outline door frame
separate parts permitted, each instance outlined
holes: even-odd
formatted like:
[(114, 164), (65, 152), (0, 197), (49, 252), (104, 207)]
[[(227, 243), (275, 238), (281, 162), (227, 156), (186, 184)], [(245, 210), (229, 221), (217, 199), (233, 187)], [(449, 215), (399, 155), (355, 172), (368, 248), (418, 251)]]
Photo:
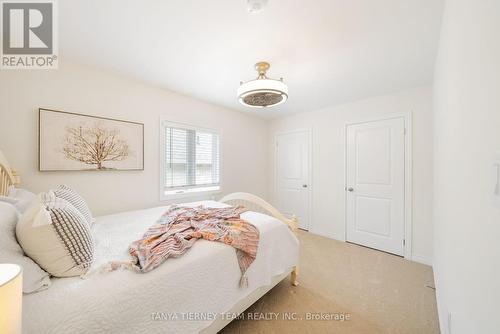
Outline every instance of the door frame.
[(413, 223), (412, 214), (412, 205), (413, 201), (412, 197), (412, 144), (413, 140), (412, 135), (412, 111), (408, 111), (377, 116), (362, 118), (346, 122), (344, 125), (344, 224), (345, 232), (344, 237), (347, 242), (347, 195), (346, 191), (347, 187), (347, 130), (349, 126), (353, 125), (399, 118), (403, 118), (405, 130), (404, 157), (404, 231), (404, 259), (413, 260), (412, 255), (412, 227)]
[(273, 201), (277, 204), (278, 188), (278, 183), (277, 156), (277, 148), (278, 150), (277, 140), (279, 136), (284, 135), (303, 132), (307, 133), (309, 151), (308, 164), (308, 185), (307, 192), (309, 200), (307, 209), (309, 214), (307, 215), (308, 221), (307, 231), (311, 231), (313, 227), (312, 216), (312, 203), (313, 197), (312, 193), (313, 183), (312, 171), (313, 163), (313, 151), (312, 153), (313, 145), (313, 132), (312, 128), (308, 127), (306, 128), (300, 128), (292, 130), (283, 131), (275, 132), (273, 138), (273, 176), (274, 180), (273, 189)]

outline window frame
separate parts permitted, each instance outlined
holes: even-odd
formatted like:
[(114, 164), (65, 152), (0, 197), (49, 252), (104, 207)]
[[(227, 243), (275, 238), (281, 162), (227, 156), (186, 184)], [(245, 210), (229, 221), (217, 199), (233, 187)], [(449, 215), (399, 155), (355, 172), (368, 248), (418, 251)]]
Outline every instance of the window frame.
[[(159, 134), (159, 154), (160, 160), (159, 164), (160, 168), (159, 173), (160, 178), (159, 189), (160, 201), (165, 201), (173, 199), (195, 197), (204, 197), (217, 194), (222, 192), (222, 157), (223, 153), (222, 148), (222, 131), (218, 129), (204, 127), (180, 122), (172, 121), (166, 118), (160, 117)], [(170, 127), (182, 129), (192, 130), (196, 132), (208, 132), (218, 135), (219, 143), (218, 147), (219, 159), (219, 181), (218, 185), (187, 186), (182, 188), (175, 189), (173, 188), (171, 193), (166, 193), (166, 189), (165, 185), (166, 181), (165, 170), (166, 166), (165, 165), (165, 140), (165, 127)], [(217, 187), (217, 189), (208, 189)]]

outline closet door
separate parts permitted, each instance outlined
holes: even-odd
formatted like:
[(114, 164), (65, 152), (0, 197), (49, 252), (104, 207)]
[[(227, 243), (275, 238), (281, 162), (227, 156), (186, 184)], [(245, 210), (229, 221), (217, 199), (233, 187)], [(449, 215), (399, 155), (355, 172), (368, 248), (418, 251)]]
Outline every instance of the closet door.
[(405, 195), (405, 125), (404, 118), (393, 118), (351, 125), (347, 126), (347, 157), (346, 164), (347, 180), (346, 213), (347, 241), (399, 255), (404, 255), (405, 209), (404, 205)]

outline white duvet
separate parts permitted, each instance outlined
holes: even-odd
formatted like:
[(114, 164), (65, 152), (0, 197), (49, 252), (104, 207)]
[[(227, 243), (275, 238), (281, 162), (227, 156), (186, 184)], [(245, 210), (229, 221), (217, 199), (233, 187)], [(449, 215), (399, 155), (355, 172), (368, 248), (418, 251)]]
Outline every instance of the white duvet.
[[(239, 288), (238, 283), (241, 275), (234, 248), (221, 243), (200, 240), (180, 258), (171, 258), (150, 273), (142, 274), (126, 270), (110, 272), (101, 272), (97, 269), (110, 260), (128, 260), (127, 246), (139, 237), (157, 220), (167, 207), (159, 207), (144, 210), (99, 217), (93, 227), (96, 249), (96, 260), (92, 268), (93, 272), (86, 279), (74, 278), (52, 278), (52, 285), (48, 290), (23, 297), (23, 332), (28, 334), (59, 333), (69, 334), (74, 333), (135, 333), (196, 333), (210, 325), (214, 316), (229, 311), (236, 303), (261, 286), (270, 285), (272, 277), (289, 271), (298, 262), (298, 241), (285, 224), (272, 217), (254, 212), (243, 213), (242, 217), (256, 226), (261, 231), (257, 257), (248, 270), (249, 287)], [(205, 205), (211, 207), (224, 207), (225, 204), (212, 201), (203, 201), (184, 205)]]

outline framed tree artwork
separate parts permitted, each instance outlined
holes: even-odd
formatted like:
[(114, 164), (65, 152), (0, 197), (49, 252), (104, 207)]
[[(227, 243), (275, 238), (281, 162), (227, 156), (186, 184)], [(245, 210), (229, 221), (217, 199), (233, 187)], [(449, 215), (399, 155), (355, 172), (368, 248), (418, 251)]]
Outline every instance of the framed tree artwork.
[(39, 171), (68, 171), (75, 170), (79, 171), (138, 170), (144, 170), (144, 125), (140, 123), (66, 112), (40, 108), (39, 113)]

